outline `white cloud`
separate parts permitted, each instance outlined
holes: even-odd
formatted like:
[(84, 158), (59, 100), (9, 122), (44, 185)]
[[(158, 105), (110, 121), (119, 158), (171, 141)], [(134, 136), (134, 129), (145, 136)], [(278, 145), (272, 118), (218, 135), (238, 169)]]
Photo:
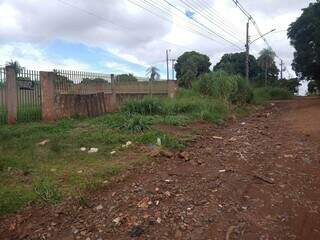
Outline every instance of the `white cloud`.
[(48, 56), (37, 46), (33, 45), (29, 43), (15, 43), (13, 44), (8, 44), (0, 46), (0, 52), (1, 60), (0, 65), (5, 65), (6, 61), (13, 59), (18, 60), (21, 65), (29, 69), (34, 70), (51, 71), (56, 68), (66, 69), (71, 70), (82, 70), (86, 71), (90, 70), (90, 66), (86, 64), (70, 58), (64, 59), (53, 59)]

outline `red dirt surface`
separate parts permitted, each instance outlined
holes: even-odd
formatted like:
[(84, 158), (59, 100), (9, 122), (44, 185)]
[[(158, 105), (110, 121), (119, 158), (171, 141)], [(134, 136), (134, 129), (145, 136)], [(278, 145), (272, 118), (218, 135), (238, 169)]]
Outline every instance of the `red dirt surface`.
[[(261, 240), (278, 239), (294, 239), (313, 240), (320, 239), (320, 98), (301, 98), (296, 100), (275, 102), (263, 110), (239, 122), (230, 123), (220, 127), (201, 124), (195, 139), (189, 141), (185, 152), (159, 157), (151, 164), (133, 169), (116, 179), (114, 183), (90, 196), (87, 206), (80, 205), (76, 200), (70, 200), (56, 207), (30, 208), (18, 214), (0, 218), (0, 239), (57, 239), (61, 240), (82, 239), (90, 240), (115, 239), (191, 239), (199, 240), (216, 239), (257, 239)], [(196, 124), (188, 129), (194, 134)], [(185, 127), (181, 132), (187, 132)]]

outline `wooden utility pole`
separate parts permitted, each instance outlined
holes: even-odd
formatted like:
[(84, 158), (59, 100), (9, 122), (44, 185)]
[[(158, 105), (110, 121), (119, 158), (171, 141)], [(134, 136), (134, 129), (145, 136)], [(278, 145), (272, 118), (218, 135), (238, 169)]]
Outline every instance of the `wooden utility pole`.
[(249, 22), (250, 18), (247, 23), (246, 32), (246, 78), (249, 82), (250, 79), (249, 78), (249, 58), (250, 44), (249, 29)]

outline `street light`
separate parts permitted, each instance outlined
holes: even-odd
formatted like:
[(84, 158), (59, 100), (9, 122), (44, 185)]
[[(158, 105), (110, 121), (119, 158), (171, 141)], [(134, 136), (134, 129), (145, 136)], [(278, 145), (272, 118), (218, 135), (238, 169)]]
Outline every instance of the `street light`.
[(275, 31), (277, 29), (272, 29), (272, 30), (264, 34), (258, 38), (254, 40), (249, 42), (249, 44), (252, 44), (256, 41), (271, 33)]

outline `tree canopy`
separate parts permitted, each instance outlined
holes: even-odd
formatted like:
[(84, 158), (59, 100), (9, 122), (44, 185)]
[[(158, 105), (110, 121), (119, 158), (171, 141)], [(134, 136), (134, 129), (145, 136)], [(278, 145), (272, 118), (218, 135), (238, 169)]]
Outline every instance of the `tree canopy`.
[(318, 0), (314, 3), (311, 3), (307, 8), (303, 9), (302, 15), (294, 22), (290, 26), (288, 30), (288, 36), (290, 39), (292, 44), (296, 51), (294, 54), (294, 60), (292, 66), (295, 71), (297, 75), (303, 78), (312, 79), (320, 83), (320, 17), (320, 1)]
[(265, 80), (265, 85), (272, 85), (274, 81), (278, 80), (279, 69), (277, 67), (275, 61), (276, 54), (275, 53), (271, 48), (265, 48), (267, 49), (263, 49), (260, 53), (260, 56), (258, 57), (257, 62), (260, 67), (262, 70), (259, 75), (259, 78)]
[(193, 51), (189, 52), (186, 52), (177, 59), (177, 63), (175, 65), (176, 76), (177, 76), (179, 86), (184, 87), (190, 88), (192, 83), (191, 83), (193, 79), (201, 75), (202, 74), (210, 72), (210, 65), (211, 67), (210, 59), (209, 57), (203, 54)]
[[(223, 55), (219, 63), (216, 64), (213, 69), (215, 71), (221, 70), (226, 72), (230, 74), (238, 74), (245, 78), (246, 74), (246, 69), (245, 64), (246, 58), (246, 54), (245, 52), (242, 52), (238, 53), (231, 53)], [(250, 68), (249, 69), (249, 73), (250, 79), (256, 79), (260, 71), (256, 58), (252, 55), (250, 55), (249, 58), (249, 64)]]
[(149, 81), (153, 81), (161, 79), (160, 78), (160, 72), (159, 74), (160, 70), (156, 67), (154, 66), (150, 66), (146, 71), (146, 75), (149, 77)]
[(120, 82), (136, 82), (139, 80), (132, 74), (121, 74), (117, 76), (117, 81)]

